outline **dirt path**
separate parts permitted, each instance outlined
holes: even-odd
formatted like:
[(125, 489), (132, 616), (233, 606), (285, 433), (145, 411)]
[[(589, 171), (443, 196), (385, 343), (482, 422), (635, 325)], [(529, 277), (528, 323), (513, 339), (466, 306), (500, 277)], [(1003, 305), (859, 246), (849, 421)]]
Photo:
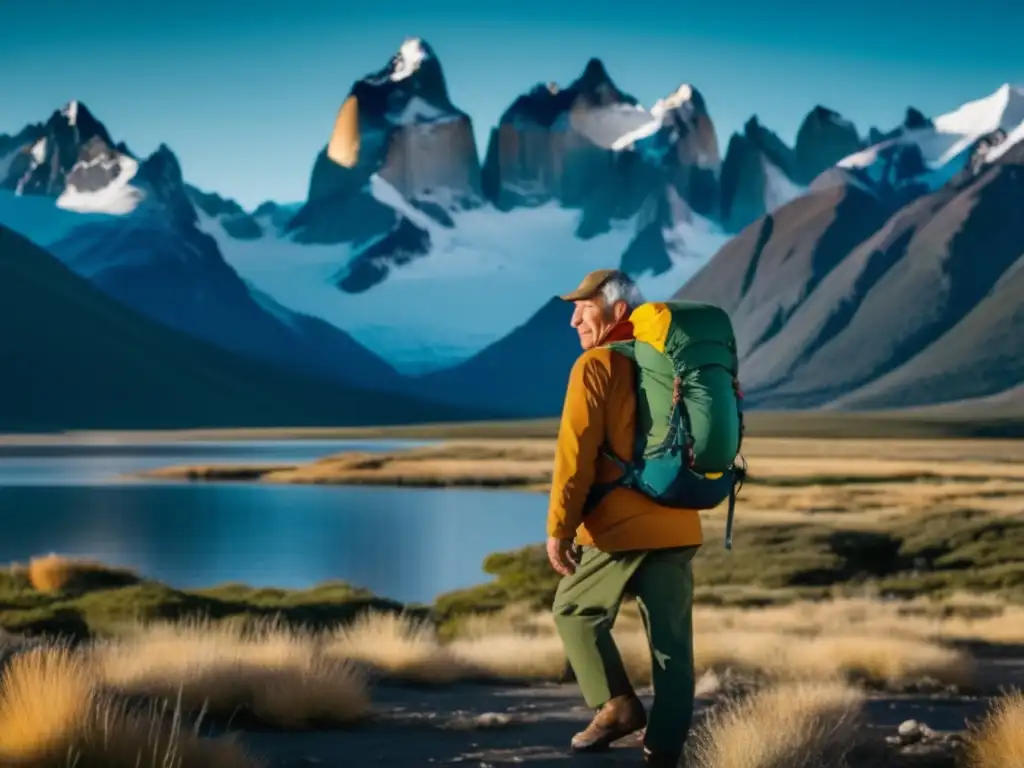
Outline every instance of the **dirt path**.
[[(570, 736), (585, 725), (591, 713), (584, 708), (574, 685), (510, 688), (464, 686), (437, 690), (380, 689), (377, 697), (382, 716), (377, 723), (348, 731), (299, 734), (249, 733), (244, 738), (254, 753), (266, 759), (273, 768), (300, 766), (368, 766), (395, 767), (463, 764), (482, 768), (521, 765), (531, 768), (563, 768), (570, 764), (599, 767), (641, 765), (638, 741), (628, 739), (603, 755), (573, 756), (566, 751)], [(904, 721), (913, 718), (939, 732), (963, 730), (965, 719), (978, 717), (987, 706), (984, 698), (961, 697), (883, 696), (869, 701), (867, 717), (880, 743)], [(488, 719), (496, 715), (509, 719), (509, 723), (488, 725)], [(699, 699), (698, 712), (705, 710), (711, 700)], [(650, 691), (641, 691), (646, 705), (650, 704)]]

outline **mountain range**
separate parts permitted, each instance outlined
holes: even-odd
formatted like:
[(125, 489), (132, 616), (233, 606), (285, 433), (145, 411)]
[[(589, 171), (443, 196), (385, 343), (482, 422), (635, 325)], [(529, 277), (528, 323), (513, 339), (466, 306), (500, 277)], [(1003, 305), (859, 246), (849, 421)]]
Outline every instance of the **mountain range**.
[(1024, 90), (1006, 85), (947, 114), (929, 118), (911, 107), (896, 128), (860, 133), (854, 123), (822, 105), (808, 112), (791, 148), (754, 116), (727, 143), (723, 155), (705, 96), (686, 83), (647, 109), (615, 83), (600, 60), (592, 58), (570, 84), (538, 83), (511, 102), (478, 157), (470, 114), (456, 106), (436, 52), (423, 40), (409, 39), (386, 66), (354, 82), (312, 166), (306, 200), (290, 204), (267, 202), (248, 212), (229, 198), (195, 188), (169, 146), (139, 158), (82, 103), (73, 100), (42, 121), (0, 138), (0, 223), (15, 230), (128, 311), (243, 360), (328, 386), (377, 391), (439, 413), (471, 407), (476, 415), (549, 415), (557, 412), (568, 367), (578, 352), (567, 306), (551, 299), (596, 267), (617, 266), (632, 274), (652, 301), (675, 296), (720, 302), (733, 314), (741, 347), (742, 376), (751, 406), (768, 408), (902, 408), (993, 395), (1021, 384), (1015, 289), (1024, 248), (1019, 212), (1024, 127)]
[(6, 430), (31, 431), (110, 428), (139, 429), (220, 426), (249, 426), (400, 423), (467, 418), (472, 415), (464, 409), (441, 406), (405, 396), (356, 388), (318, 377), (299, 374), (240, 355), (148, 319), (116, 301), (20, 235), (0, 225), (0, 328), (0, 354), (5, 363), (0, 402), (0, 424)]

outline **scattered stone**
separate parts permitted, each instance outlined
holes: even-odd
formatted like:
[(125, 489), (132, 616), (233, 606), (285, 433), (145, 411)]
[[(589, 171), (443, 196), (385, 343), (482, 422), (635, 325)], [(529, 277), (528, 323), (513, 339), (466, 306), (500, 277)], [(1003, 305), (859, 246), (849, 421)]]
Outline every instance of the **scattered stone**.
[(900, 743), (905, 744), (915, 743), (924, 737), (921, 724), (914, 720), (907, 720), (900, 724), (898, 728), (898, 738)]
[(722, 684), (719, 678), (713, 670), (707, 670), (696, 683), (695, 694), (697, 698), (709, 698), (714, 696), (720, 692), (722, 688)]
[(467, 730), (490, 729), (508, 727), (516, 722), (516, 718), (509, 714), (494, 712), (488, 712), (473, 716), (460, 716), (453, 718), (446, 724), (447, 728), (458, 730)]

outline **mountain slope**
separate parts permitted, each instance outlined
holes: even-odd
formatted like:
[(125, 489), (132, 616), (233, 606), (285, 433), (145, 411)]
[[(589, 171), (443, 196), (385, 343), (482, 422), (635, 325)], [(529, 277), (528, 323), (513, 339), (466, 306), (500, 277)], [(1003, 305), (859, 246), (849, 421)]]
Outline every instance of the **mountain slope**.
[(865, 149), (840, 160), (837, 165), (871, 188), (884, 191), (907, 186), (921, 187), (928, 191), (938, 189), (960, 171), (982, 160), (974, 150), (984, 143), (984, 154), (1005, 140), (1008, 134), (1024, 124), (1024, 88), (1004, 84), (988, 96), (965, 103), (953, 111), (928, 120), (914, 110), (910, 110), (902, 126)]
[(578, 334), (569, 326), (573, 306), (557, 298), (552, 298), (536, 313), (506, 336), (463, 363), (448, 369), (429, 374), (420, 379), (431, 396), (451, 403), (490, 409), (505, 408), (521, 417), (549, 416), (560, 411), (569, 370), (580, 353)]
[(112, 428), (161, 428), (211, 426), (303, 425), (395, 423), (458, 418), (466, 412), (408, 398), (370, 392), (291, 374), (235, 355), (152, 322), (107, 297), (29, 241), (5, 227), (0, 227), (0, 340), (0, 358), (5, 361), (0, 403), (0, 429), (17, 430)]
[(164, 144), (146, 159), (136, 160), (123, 145), (114, 145), (109, 133), (83, 103), (72, 102), (39, 126), (30, 126), (16, 142), (35, 141), (17, 150), (4, 184), (9, 187), (0, 210), (0, 221), (36, 242), (109, 295), (150, 318), (242, 354), (363, 386), (395, 387), (401, 379), (394, 369), (339, 329), (319, 319), (292, 312), (265, 295), (256, 296), (224, 260), (214, 240), (198, 228), (197, 207), (208, 221), (212, 215), (235, 240), (248, 241), (263, 233), (255, 219), (244, 214), (237, 204), (187, 186), (175, 154)]
[(1024, 351), (1020, 335), (1021, 256), (1024, 252), (1024, 222), (1019, 215), (1019, 201), (1024, 198), (1024, 144), (1005, 148), (993, 161), (965, 166), (947, 184), (890, 212), (877, 198), (853, 184), (831, 186), (803, 197), (756, 223), (728, 244), (678, 295), (716, 300), (733, 313), (741, 348), (743, 382), (751, 406), (779, 408), (833, 407), (856, 408), (908, 407), (983, 397), (1019, 385), (1022, 371), (1016, 362)]
[(798, 198), (749, 226), (717, 252), (712, 260), (675, 294), (675, 298), (714, 302), (730, 312), (736, 331), (738, 348), (742, 359), (779, 332), (796, 309), (851, 248), (874, 232), (887, 218), (888, 211), (873, 197), (852, 186), (836, 186)]
[(980, 398), (1012, 392), (1018, 399), (1024, 390), (1024, 383), (1007, 388), (1007, 383), (1024, 382), (1024, 301), (1024, 247), (1019, 256), (983, 299), (976, 304), (960, 321), (906, 363), (860, 388), (830, 403), (831, 407), (854, 408), (897, 408), (912, 404), (936, 404), (963, 398)]

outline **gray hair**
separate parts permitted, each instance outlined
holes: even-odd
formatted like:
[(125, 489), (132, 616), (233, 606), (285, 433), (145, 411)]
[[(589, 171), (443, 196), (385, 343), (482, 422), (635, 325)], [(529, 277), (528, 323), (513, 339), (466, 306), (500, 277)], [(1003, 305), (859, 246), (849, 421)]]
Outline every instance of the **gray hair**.
[(640, 290), (634, 281), (625, 273), (620, 271), (615, 273), (602, 287), (600, 292), (606, 312), (610, 310), (618, 300), (626, 302), (628, 313), (632, 311), (645, 302)]

